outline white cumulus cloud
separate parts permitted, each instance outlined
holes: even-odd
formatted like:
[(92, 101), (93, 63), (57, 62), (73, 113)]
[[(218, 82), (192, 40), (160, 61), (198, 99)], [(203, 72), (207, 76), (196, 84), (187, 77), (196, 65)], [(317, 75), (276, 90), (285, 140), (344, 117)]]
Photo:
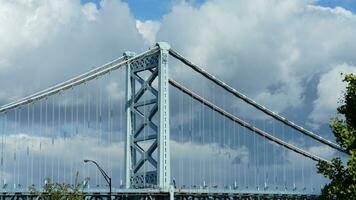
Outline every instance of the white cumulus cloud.
[[(299, 110), (301, 105), (310, 103), (305, 101), (306, 89), (311, 78), (322, 72), (330, 70), (335, 66), (341, 63), (355, 63), (356, 59), (353, 55), (356, 51), (356, 46), (352, 41), (356, 41), (356, 20), (354, 14), (340, 7), (333, 9), (325, 8), (315, 5), (310, 1), (287, 0), (283, 1), (274, 0), (270, 1), (253, 0), (249, 1), (217, 1), (211, 0), (198, 7), (182, 2), (173, 6), (172, 11), (163, 17), (157, 36), (158, 40), (170, 41), (171, 45), (180, 51), (194, 62), (241, 91), (277, 112), (281, 112), (291, 109)], [(191, 75), (178, 73), (174, 74), (185, 80), (191, 80)]]
[(143, 37), (145, 40), (146, 38), (146, 43), (149, 45), (154, 45), (154, 44), (156, 41), (156, 35), (159, 30), (160, 26), (160, 23), (156, 21), (149, 20), (145, 21), (136, 20), (136, 26), (139, 32)]
[(337, 112), (337, 107), (341, 105), (339, 102), (343, 96), (343, 92), (345, 92), (346, 87), (346, 83), (342, 81), (345, 74), (351, 73), (356, 74), (356, 66), (352, 66), (347, 64), (342, 64), (336, 66), (331, 70), (323, 74), (322, 75), (318, 84), (317, 89), (317, 99), (313, 103), (314, 107), (309, 117), (314, 123), (316, 127), (323, 123), (329, 123), (332, 117), (335, 117)]
[(93, 3), (82, 4), (78, 1), (67, 0), (59, 1), (46, 0), (30, 1), (19, 0), (11, 1), (0, 0), (0, 15), (0, 83), (2, 91), (0, 102), (4, 103), (65, 80), (121, 56), (124, 51), (130, 50), (139, 52), (148, 49), (143, 38), (136, 28), (136, 21), (129, 9), (127, 4), (119, 1), (109, 0), (101, 1), (99, 10)]

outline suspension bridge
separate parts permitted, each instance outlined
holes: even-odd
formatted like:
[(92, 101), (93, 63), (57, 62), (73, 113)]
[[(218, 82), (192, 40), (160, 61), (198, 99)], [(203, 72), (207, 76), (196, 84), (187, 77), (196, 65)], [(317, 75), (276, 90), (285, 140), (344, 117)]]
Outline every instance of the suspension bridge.
[[(41, 192), (43, 187), (49, 181), (72, 184), (79, 183), (87, 199), (93, 199), (117, 199), (145, 198), (197, 199), (316, 199), (322, 186), (328, 181), (316, 173), (316, 162), (321, 161), (330, 162), (330, 158), (323, 157), (323, 152), (333, 152), (346, 153), (340, 146), (300, 126), (277, 113), (259, 104), (184, 57), (166, 43), (161, 42), (141, 54), (126, 52), (119, 58), (71, 79), (0, 107), (1, 156), (0, 193), (1, 199), (33, 199), (39, 197), (28, 189), (33, 188)], [(109, 195), (107, 183), (95, 167), (82, 161), (86, 159), (96, 160), (112, 179), (112, 191)]]

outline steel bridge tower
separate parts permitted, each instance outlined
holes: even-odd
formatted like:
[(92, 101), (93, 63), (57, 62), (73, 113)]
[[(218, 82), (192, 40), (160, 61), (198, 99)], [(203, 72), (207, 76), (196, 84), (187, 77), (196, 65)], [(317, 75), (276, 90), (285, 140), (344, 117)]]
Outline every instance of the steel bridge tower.
[[(159, 51), (128, 63), (126, 73), (126, 102), (127, 124), (125, 147), (125, 184), (126, 188), (155, 188), (168, 192), (170, 184), (170, 168), (169, 121), (169, 96), (168, 61), (170, 45), (168, 43), (160, 42), (155, 45), (159, 48)], [(127, 60), (136, 54), (132, 52), (125, 52), (124, 55)]]

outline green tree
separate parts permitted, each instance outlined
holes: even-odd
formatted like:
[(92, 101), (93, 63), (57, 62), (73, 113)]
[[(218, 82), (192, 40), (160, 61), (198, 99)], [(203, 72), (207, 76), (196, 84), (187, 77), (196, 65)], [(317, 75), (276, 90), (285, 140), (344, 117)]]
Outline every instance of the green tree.
[(337, 143), (347, 151), (350, 155), (345, 165), (339, 157), (332, 159), (332, 165), (325, 162), (319, 162), (317, 165), (319, 174), (320, 173), (332, 181), (322, 189), (321, 199), (345, 199), (356, 200), (356, 75), (350, 74), (345, 76), (343, 81), (347, 83), (346, 91), (345, 91), (343, 99), (341, 101), (341, 106), (337, 110), (340, 116), (333, 119), (331, 125), (332, 131), (336, 138)]
[[(35, 186), (33, 185), (29, 187), (29, 191), (35, 196), (39, 196), (41, 199), (48, 200), (83, 200), (85, 195), (83, 191), (82, 191), (86, 185), (81, 184), (77, 181), (79, 173), (77, 172), (74, 184), (60, 183), (56, 183), (52, 182), (49, 178), (46, 179), (46, 183), (43, 188), (43, 191), (40, 192), (36, 190)], [(86, 178), (86, 184), (90, 181)]]

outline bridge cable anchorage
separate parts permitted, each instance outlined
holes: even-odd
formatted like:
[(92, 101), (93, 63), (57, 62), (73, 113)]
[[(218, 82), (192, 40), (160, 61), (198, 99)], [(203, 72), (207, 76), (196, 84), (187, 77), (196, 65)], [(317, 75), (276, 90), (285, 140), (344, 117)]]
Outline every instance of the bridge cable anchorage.
[(154, 47), (142, 53), (130, 58), (125, 60), (125, 57), (121, 57), (106, 64), (100, 66), (90, 71), (64, 82), (55, 85), (44, 90), (40, 91), (28, 96), (0, 107), (0, 114), (18, 107), (22, 105), (25, 105), (53, 95), (60, 92), (71, 88), (75, 86), (80, 85), (86, 82), (94, 79), (110, 72), (111, 71), (116, 70), (122, 67), (126, 66), (126, 64), (134, 60), (149, 56), (159, 51), (159, 47)]
[(169, 51), (170, 55), (179, 60), (191, 68), (195, 71), (199, 73), (213, 82), (223, 88), (230, 93), (246, 102), (259, 110), (290, 127), (318, 141), (331, 147), (332, 148), (350, 155), (351, 154), (337, 144), (325, 139), (322, 137), (308, 130), (307, 130), (284, 117), (276, 113), (257, 103), (253, 100), (225, 83), (198, 66), (194, 64), (187, 59), (171, 48)]
[(256, 127), (228, 112), (219, 107), (195, 93), (191, 91), (177, 82), (171, 79), (169, 79), (169, 83), (174, 87), (198, 101), (213, 110), (235, 122), (246, 128), (259, 135), (286, 148), (311, 159), (317, 161), (322, 161), (331, 164), (331, 162), (299, 148), (280, 139), (271, 135), (264, 131)]

